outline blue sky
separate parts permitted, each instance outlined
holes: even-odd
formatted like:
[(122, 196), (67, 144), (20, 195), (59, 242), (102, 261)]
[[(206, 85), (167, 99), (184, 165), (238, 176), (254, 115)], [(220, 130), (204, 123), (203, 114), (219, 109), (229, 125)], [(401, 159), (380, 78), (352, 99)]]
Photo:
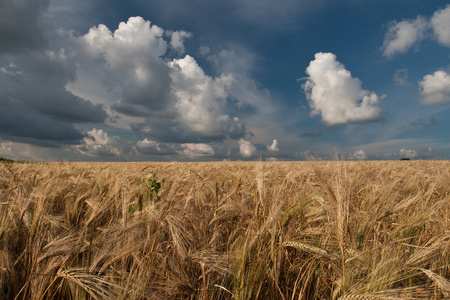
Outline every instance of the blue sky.
[(44, 161), (125, 161), (301, 160), (307, 153), (319, 159), (329, 159), (336, 153), (348, 160), (389, 160), (407, 157), (414, 159), (450, 159), (449, 119), (450, 87), (450, 2), (430, 0), (338, 0), (284, 0), (277, 3), (266, 0), (190, 0), (119, 1), (101, 0), (0, 0), (0, 156), (14, 159)]

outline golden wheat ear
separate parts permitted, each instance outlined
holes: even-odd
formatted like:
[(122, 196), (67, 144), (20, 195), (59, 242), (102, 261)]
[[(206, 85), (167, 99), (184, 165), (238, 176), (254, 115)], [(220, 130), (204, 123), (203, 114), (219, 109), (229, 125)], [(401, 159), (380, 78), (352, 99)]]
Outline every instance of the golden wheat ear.
[(311, 253), (320, 257), (325, 258), (331, 260), (340, 260), (340, 258), (336, 255), (326, 250), (313, 246), (296, 241), (285, 241), (282, 245), (286, 247), (293, 247), (297, 249), (302, 251)]
[[(337, 299), (340, 300), (399, 300), (404, 299), (402, 298), (394, 298), (381, 296), (367, 295), (344, 295)], [(406, 300), (407, 299), (411, 299), (409, 298), (404, 298)]]
[(424, 269), (419, 269), (423, 272), (433, 281), (442, 292), (446, 298), (446, 299), (450, 299), (450, 281), (445, 278), (442, 276), (435, 273), (430, 270)]

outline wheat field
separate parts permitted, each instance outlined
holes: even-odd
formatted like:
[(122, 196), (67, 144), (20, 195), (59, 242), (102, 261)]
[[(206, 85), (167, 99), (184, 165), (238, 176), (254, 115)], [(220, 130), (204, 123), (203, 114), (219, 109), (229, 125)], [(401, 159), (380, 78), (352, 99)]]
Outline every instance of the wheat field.
[(22, 163), (5, 161), (0, 163), (0, 299), (332, 299), (445, 299), (450, 297), (450, 162), (444, 161), (312, 162), (111, 163)]

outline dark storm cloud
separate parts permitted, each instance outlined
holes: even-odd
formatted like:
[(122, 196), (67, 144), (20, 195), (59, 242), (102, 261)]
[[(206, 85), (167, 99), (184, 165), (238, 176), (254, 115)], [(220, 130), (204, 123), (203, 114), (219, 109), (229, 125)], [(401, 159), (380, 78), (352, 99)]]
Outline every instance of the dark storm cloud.
[(219, 140), (225, 138), (225, 136), (221, 136), (212, 138), (204, 138), (200, 137), (197, 133), (191, 132), (185, 129), (182, 125), (175, 121), (164, 119), (159, 119), (147, 118), (145, 123), (131, 123), (130, 126), (132, 131), (140, 138), (146, 138), (160, 142), (171, 143), (197, 143), (215, 140)]
[(111, 107), (115, 112), (130, 116), (139, 117), (147, 117), (150, 113), (140, 105), (131, 104), (120, 102), (118, 102), (112, 105), (111, 106)]
[[(111, 108), (122, 114), (137, 117), (141, 117), (158, 115), (159, 116), (172, 114), (170, 107), (171, 102), (170, 95), (170, 85), (171, 81), (168, 73), (168, 69), (165, 64), (161, 64), (153, 69), (152, 80), (144, 83), (131, 81), (126, 82), (122, 93), (122, 97), (123, 101), (113, 104)], [(123, 79), (120, 81), (123, 83)]]
[(176, 142), (180, 143), (193, 142), (200, 142), (199, 138), (184, 131), (179, 129), (180, 126), (174, 121), (170, 120), (147, 118), (145, 122), (135, 123), (130, 123), (130, 127), (134, 134), (141, 139), (145, 139), (145, 138), (159, 142)]
[(8, 69), (0, 75), (1, 80), (0, 86), (3, 86), (1, 93), (5, 96), (11, 98), (25, 106), (28, 106), (34, 109), (39, 113), (63, 122), (73, 123), (88, 122), (103, 122), (107, 116), (101, 106), (92, 104), (92, 103), (74, 95), (65, 89), (68, 80), (74, 77), (74, 66), (63, 61), (53, 60), (46, 54), (38, 53), (32, 53), (28, 55), (18, 55), (11, 61)]
[(173, 143), (204, 143), (217, 142), (225, 140), (228, 138), (235, 139), (242, 138), (248, 136), (252, 136), (252, 133), (246, 128), (244, 124), (236, 125), (236, 128), (230, 128), (228, 132), (222, 132), (224, 133), (208, 136), (202, 135), (197, 132), (191, 131), (176, 120), (166, 119), (147, 118), (145, 122), (137, 123), (131, 123), (130, 127), (134, 134), (141, 139), (146, 138), (160, 142)]
[(0, 101), (1, 109), (0, 133), (3, 138), (16, 141), (25, 141), (38, 144), (45, 140), (53, 145), (52, 141), (65, 144), (82, 139), (82, 135), (73, 124), (87, 122), (102, 122), (108, 117), (101, 105), (96, 105), (77, 96), (66, 90), (65, 85), (76, 78), (76, 65), (71, 59), (69, 54), (59, 48), (54, 50), (45, 36), (53, 31), (50, 26), (45, 27), (42, 16), (48, 7), (48, 1), (28, 1), (24, 0), (12, 1), (7, 0), (0, 3)]
[(23, 140), (35, 144), (41, 144), (40, 140), (50, 140), (59, 142), (70, 143), (77, 140), (80, 140), (82, 137), (81, 133), (75, 129), (73, 125), (53, 119), (47, 116), (41, 114), (36, 110), (26, 106), (19, 102), (11, 98), (0, 94), (0, 105), (2, 109), (0, 111), (0, 134), (3, 138), (16, 141), (21, 141)]
[[(124, 90), (123, 96), (129, 104), (134, 105), (138, 105), (146, 109), (149, 114), (156, 111), (160, 112), (166, 109), (167, 103), (169, 100), (170, 92), (170, 78), (166, 69), (164, 68), (158, 68), (156, 72), (156, 78), (152, 81), (144, 83), (146, 84), (133, 83), (129, 83)], [(120, 105), (117, 107), (120, 108)]]
[(47, 43), (44, 37), (44, 23), (40, 17), (43, 12), (49, 7), (49, 0), (0, 0), (0, 53), (11, 52), (20, 52), (44, 47)]

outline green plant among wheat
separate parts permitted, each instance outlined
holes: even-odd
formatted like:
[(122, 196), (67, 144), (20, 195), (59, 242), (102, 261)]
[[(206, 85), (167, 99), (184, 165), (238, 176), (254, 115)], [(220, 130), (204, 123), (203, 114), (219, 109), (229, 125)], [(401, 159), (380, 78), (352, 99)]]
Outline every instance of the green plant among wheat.
[(139, 179), (138, 181), (139, 189), (136, 196), (137, 202), (136, 204), (130, 204), (129, 208), (129, 212), (132, 213), (138, 210), (140, 213), (143, 209), (145, 199), (151, 203), (158, 203), (161, 199), (159, 193), (161, 188), (161, 184), (164, 182), (164, 178), (160, 181), (157, 180), (157, 174), (153, 173), (151, 178), (144, 180)]

